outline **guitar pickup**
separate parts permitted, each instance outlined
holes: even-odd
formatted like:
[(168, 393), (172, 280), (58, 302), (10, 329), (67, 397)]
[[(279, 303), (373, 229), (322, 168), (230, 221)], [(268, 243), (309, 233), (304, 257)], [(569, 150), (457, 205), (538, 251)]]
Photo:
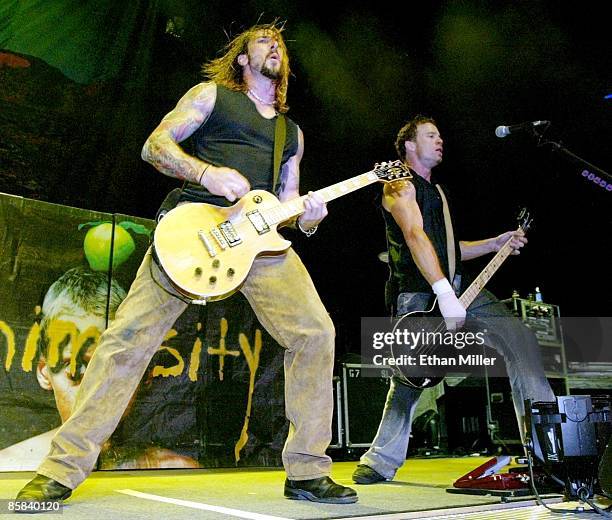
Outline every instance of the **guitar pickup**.
[(218, 225), (218, 229), (225, 239), (227, 245), (228, 243), (231, 248), (241, 243), (242, 241), (231, 222), (229, 221), (225, 221)]
[(261, 235), (266, 233), (270, 230), (269, 226), (261, 214), (258, 210), (254, 210), (247, 213), (246, 215), (260, 236)]

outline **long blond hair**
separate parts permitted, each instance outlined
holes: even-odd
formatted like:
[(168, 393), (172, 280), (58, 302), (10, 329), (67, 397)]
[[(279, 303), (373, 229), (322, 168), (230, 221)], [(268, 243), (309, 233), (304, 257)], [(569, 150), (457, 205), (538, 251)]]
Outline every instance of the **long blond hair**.
[(224, 86), (229, 90), (247, 92), (247, 86), (243, 79), (242, 66), (238, 64), (237, 57), (248, 52), (248, 43), (260, 32), (273, 37), (277, 42), (282, 51), (282, 59), (279, 77), (276, 81), (275, 98), (275, 106), (277, 111), (283, 113), (287, 112), (289, 108), (286, 102), (288, 83), (290, 73), (289, 60), (286, 45), (282, 36), (283, 26), (279, 27), (276, 23), (254, 25), (235, 37), (227, 44), (223, 55), (206, 63), (202, 67), (202, 72), (206, 78)]

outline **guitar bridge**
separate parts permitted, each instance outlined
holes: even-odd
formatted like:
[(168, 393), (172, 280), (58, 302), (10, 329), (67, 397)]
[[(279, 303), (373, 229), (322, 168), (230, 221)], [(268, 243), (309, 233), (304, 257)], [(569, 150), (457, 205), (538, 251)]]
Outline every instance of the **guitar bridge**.
[(204, 231), (200, 230), (199, 232), (198, 230), (198, 236), (205, 247), (210, 257), (215, 257), (216, 255), (216, 251), (213, 245), (206, 235)]

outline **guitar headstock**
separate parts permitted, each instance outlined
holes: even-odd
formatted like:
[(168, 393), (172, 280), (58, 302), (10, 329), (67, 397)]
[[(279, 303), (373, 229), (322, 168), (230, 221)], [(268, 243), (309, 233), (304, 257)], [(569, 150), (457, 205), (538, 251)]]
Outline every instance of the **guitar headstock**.
[(526, 233), (532, 225), (533, 219), (530, 214), (528, 209), (526, 207), (522, 207), (517, 217), (517, 221), (520, 228)]
[(386, 182), (393, 182), (402, 179), (411, 179), (412, 175), (406, 165), (401, 160), (395, 160), (395, 161), (376, 163), (372, 171), (378, 176), (379, 180)]

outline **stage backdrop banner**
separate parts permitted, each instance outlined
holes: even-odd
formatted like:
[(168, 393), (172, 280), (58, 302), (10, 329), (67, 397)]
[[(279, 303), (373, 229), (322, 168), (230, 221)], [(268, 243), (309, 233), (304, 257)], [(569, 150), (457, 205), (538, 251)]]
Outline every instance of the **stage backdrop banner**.
[[(0, 194), (0, 397), (0, 471), (34, 470), (47, 452), (52, 435), (69, 414), (82, 375), (104, 329), (127, 292), (150, 242), (154, 221), (116, 214), (106, 214)], [(191, 305), (170, 330), (150, 364), (114, 435), (104, 444), (97, 467), (101, 469), (174, 468), (198, 467), (281, 466), (280, 455), (288, 426), (284, 413), (283, 384), (283, 349), (263, 330), (243, 296), (239, 295), (204, 306)]]

